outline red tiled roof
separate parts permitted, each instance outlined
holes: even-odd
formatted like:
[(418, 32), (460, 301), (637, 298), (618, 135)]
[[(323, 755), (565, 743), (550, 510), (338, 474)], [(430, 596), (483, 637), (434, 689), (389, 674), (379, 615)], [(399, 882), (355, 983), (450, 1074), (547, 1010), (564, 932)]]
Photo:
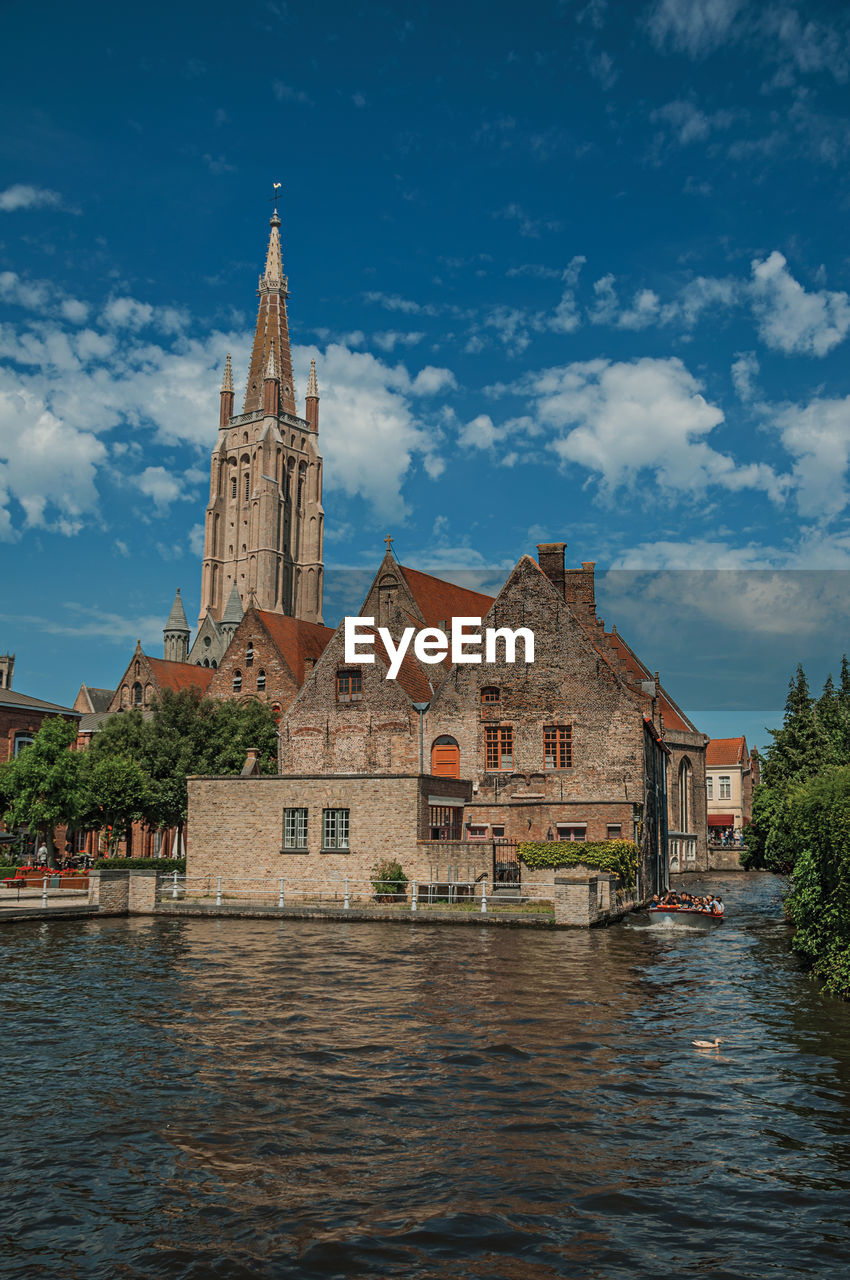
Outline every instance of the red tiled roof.
[(305, 659), (312, 659), (313, 665), (317, 663), (334, 632), (331, 628), (285, 615), (257, 610), (258, 615), (273, 642), (291, 669), (299, 687), (303, 685), (305, 677)]
[[(411, 645), (406, 651), (396, 678), (398, 683), (414, 702), (430, 702), (433, 695), (427, 675), (413, 653)], [(376, 656), (388, 669), (392, 663), (382, 640), (376, 633), (366, 630), (361, 634), (374, 636)]]
[(739, 765), (744, 764), (747, 756), (745, 737), (741, 737), (711, 740), (706, 749), (706, 767)]
[(215, 673), (215, 669), (201, 667), (193, 664), (153, 658), (145, 656), (160, 689), (169, 689), (176, 692), (195, 687), (204, 695)]
[(416, 570), (399, 565), (401, 571), (428, 626), (451, 625), (450, 619), (457, 616), (466, 616), (484, 618), (494, 603), (494, 598), (459, 586)]
[[(622, 659), (631, 678), (635, 681), (654, 680), (653, 676), (618, 633), (606, 634), (607, 640)], [(695, 727), (683, 717), (663, 688), (659, 686), (660, 711), (666, 728), (687, 732), (695, 732)]]

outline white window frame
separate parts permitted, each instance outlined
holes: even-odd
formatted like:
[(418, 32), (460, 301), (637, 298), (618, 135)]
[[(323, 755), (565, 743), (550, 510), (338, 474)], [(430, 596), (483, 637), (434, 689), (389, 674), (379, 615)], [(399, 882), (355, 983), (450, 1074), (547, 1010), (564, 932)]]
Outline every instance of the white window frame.
[(348, 851), (350, 847), (350, 810), (346, 808), (325, 808), (323, 812), (322, 839), (322, 849), (329, 851)]
[[(587, 838), (586, 834), (587, 826), (587, 822), (558, 822), (556, 826), (559, 841), (574, 842), (586, 842)], [(579, 831), (583, 834), (577, 835), (572, 833)], [(571, 834), (561, 834), (568, 831)]]
[(706, 781), (706, 793), (708, 801), (713, 801), (714, 797), (713, 792), (713, 786), (714, 780), (712, 776), (707, 776)]
[(719, 789), (718, 800), (731, 800), (732, 796), (731, 791), (731, 775), (720, 775), (718, 778)]
[(304, 807), (286, 807), (284, 811), (283, 838), (283, 846), (285, 850), (303, 850), (307, 848), (308, 832), (308, 809)]

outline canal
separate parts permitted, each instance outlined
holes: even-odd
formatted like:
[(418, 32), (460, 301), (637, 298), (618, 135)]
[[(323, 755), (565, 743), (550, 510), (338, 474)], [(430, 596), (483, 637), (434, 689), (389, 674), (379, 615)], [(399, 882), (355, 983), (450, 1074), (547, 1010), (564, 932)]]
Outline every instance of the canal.
[[(727, 902), (727, 919), (709, 932), (614, 927), (587, 933), (297, 921), (152, 919), (24, 923), (0, 930), (3, 1067), (2, 1277), (192, 1277), (494, 1277), (514, 1280), (698, 1276), (706, 1278), (847, 1276), (850, 1247), (850, 1007), (823, 995), (798, 969), (781, 916), (781, 881), (756, 874), (712, 878)], [(716, 1053), (692, 1048), (694, 1037), (726, 1037)]]

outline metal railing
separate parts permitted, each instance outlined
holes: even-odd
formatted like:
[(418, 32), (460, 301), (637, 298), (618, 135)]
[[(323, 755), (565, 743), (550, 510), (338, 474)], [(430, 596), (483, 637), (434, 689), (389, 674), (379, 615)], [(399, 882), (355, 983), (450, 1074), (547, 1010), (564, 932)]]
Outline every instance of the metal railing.
[(554, 914), (555, 883), (537, 882), (525, 892), (520, 884), (492, 884), (486, 876), (476, 880), (412, 880), (392, 891), (385, 891), (389, 882), (381, 882), (376, 886), (372, 880), (326, 875), (319, 877), (248, 877), (238, 874), (226, 875), (186, 876), (176, 872), (157, 875), (156, 902), (163, 905), (179, 902), (221, 906), (251, 905), (280, 908), (299, 907), (380, 912), (389, 909), (395, 913), (476, 911), (480, 913), (513, 911)]
[(89, 886), (88, 876), (74, 876), (56, 871), (50, 871), (40, 876), (32, 875), (19, 878), (10, 878), (0, 883), (0, 907), (8, 903), (24, 901), (33, 902), (40, 899), (41, 905), (47, 906), (51, 900), (55, 901), (81, 897), (88, 898)]

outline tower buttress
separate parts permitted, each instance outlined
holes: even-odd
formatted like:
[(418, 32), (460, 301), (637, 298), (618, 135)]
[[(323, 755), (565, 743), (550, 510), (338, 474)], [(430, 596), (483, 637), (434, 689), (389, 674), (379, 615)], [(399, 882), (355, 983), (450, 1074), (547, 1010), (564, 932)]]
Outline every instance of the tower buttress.
[(319, 395), (316, 371), (316, 364), (315, 359), (311, 359), (311, 363), (305, 401), (305, 416), (312, 429), (317, 433), (319, 428)]
[(226, 357), (226, 361), (221, 388), (220, 415), (219, 427), (223, 428), (228, 426), (230, 419), (233, 415), (234, 401), (234, 391), (232, 378), (231, 357), (229, 352)]

